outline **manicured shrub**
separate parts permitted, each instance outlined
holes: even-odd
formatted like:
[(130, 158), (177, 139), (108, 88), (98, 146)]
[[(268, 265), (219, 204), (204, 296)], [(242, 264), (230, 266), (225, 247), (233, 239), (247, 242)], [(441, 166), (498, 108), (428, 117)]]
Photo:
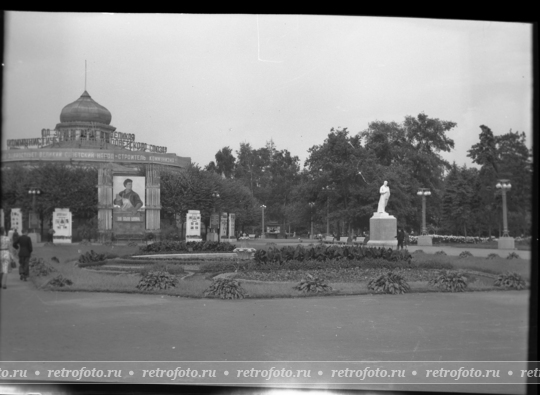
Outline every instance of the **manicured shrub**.
[(494, 285), (497, 286), (508, 288), (516, 289), (520, 290), (525, 288), (526, 284), (522, 277), (519, 274), (511, 272), (505, 272), (507, 273), (500, 274), (496, 280), (495, 279)]
[(305, 273), (307, 277), (302, 279), (299, 284), (298, 284), (293, 288), (306, 293), (320, 293), (329, 292), (333, 289), (326, 283), (324, 279), (319, 277), (315, 277), (308, 273)]
[(467, 279), (463, 272), (457, 271), (441, 271), (436, 278), (430, 280), (429, 284), (438, 288), (441, 290), (453, 292), (463, 292), (467, 287)]
[(495, 253), (491, 253), (485, 258), (488, 259), (494, 259), (499, 258), (501, 257), (497, 254)]
[(410, 287), (403, 277), (395, 273), (389, 272), (374, 278), (370, 279), (368, 283), (368, 289), (375, 292), (380, 293), (398, 294), (402, 294), (410, 291)]
[(267, 245), (266, 249), (257, 250), (254, 256), (254, 260), (261, 265), (267, 265), (271, 263), (277, 262), (281, 265), (286, 262), (293, 261), (304, 261), (313, 260), (322, 262), (326, 262), (332, 260), (361, 260), (365, 258), (379, 258), (391, 261), (411, 261), (412, 255), (406, 250), (399, 251), (388, 248), (370, 248), (359, 246), (352, 246), (326, 245), (322, 244), (314, 245), (310, 245), (306, 247), (299, 245), (295, 247), (291, 246), (285, 246), (280, 249), (274, 243)]
[(473, 257), (473, 254), (468, 251), (463, 251), (459, 254), (459, 258), (462, 259), (470, 257)]
[(53, 272), (57, 271), (54, 267), (48, 264), (41, 258), (31, 258), (29, 264), (30, 271), (35, 275), (38, 276), (46, 276)]
[(73, 283), (70, 279), (66, 278), (61, 275), (59, 275), (47, 282), (46, 286), (55, 287), (62, 287), (72, 285)]
[(200, 252), (232, 252), (236, 247), (235, 245), (227, 242), (216, 242), (212, 241), (194, 242), (190, 242), (170, 240), (162, 240), (164, 241), (157, 242), (144, 246), (140, 247), (140, 254), (151, 253), (177, 253)]
[(90, 251), (80, 255), (78, 262), (84, 264), (93, 263), (97, 262), (104, 261), (107, 259), (107, 254), (97, 254), (94, 250), (90, 250)]
[(442, 251), (438, 251), (434, 254), (439, 255), (447, 255), (445, 251), (441, 250)]
[(218, 278), (219, 279), (214, 279), (212, 284), (204, 292), (204, 297), (213, 296), (218, 296), (222, 299), (237, 299), (244, 298), (248, 295), (246, 291), (242, 288), (240, 282), (234, 279)]
[(136, 287), (138, 289), (143, 291), (147, 291), (164, 290), (176, 287), (178, 283), (178, 279), (173, 275), (167, 272), (163, 271), (152, 271), (144, 275), (139, 282)]
[(521, 257), (515, 252), (511, 252), (507, 257), (506, 259), (518, 259)]

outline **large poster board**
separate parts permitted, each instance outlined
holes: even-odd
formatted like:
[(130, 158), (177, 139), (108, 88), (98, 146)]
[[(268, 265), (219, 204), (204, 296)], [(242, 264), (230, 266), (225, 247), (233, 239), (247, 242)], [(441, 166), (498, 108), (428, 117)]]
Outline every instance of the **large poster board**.
[(145, 210), (145, 177), (141, 176), (113, 176), (113, 204), (115, 211), (120, 211), (128, 213), (136, 213)]
[(54, 232), (53, 239), (54, 243), (72, 243), (72, 214), (69, 209), (65, 208), (56, 208), (53, 214), (53, 226)]
[(19, 234), (22, 234), (22, 216), (21, 209), (19, 208), (12, 208), (11, 211), (11, 229), (15, 230), (16, 229)]
[(199, 210), (188, 210), (186, 217), (186, 242), (193, 241), (202, 241), (201, 232), (201, 215)]
[(220, 238), (227, 238), (227, 231), (228, 213), (224, 212), (222, 214), (221, 212), (220, 229)]
[(233, 238), (235, 235), (235, 214), (233, 213), (229, 213), (229, 221), (228, 226), (229, 224), (228, 232), (229, 238)]

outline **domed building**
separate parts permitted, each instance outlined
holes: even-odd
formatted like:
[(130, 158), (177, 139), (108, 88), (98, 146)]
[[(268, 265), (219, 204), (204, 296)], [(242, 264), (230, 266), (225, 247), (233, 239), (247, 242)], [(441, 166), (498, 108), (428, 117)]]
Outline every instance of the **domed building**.
[(78, 99), (64, 107), (60, 114), (60, 122), (52, 129), (42, 129), (40, 138), (7, 140), (8, 149), (2, 152), (2, 168), (18, 165), (31, 167), (48, 162), (66, 163), (72, 166), (93, 167), (98, 169), (97, 191), (98, 195), (98, 220), (100, 236), (104, 239), (117, 238), (136, 239), (144, 237), (145, 233), (155, 233), (160, 231), (160, 172), (165, 171), (181, 171), (189, 166), (191, 162), (190, 158), (178, 156), (167, 152), (167, 147), (137, 142), (134, 134), (119, 132), (111, 125), (112, 115), (107, 108), (93, 100), (86, 89)]

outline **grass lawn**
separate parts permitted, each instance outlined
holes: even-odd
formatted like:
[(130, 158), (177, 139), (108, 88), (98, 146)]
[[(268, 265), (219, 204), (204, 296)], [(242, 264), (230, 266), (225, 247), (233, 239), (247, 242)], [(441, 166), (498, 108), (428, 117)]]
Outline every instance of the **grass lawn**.
[[(58, 245), (35, 248), (34, 256), (43, 259), (47, 264), (56, 270), (45, 276), (31, 275), (31, 279), (37, 287), (62, 291), (112, 292), (163, 294), (181, 297), (203, 297), (203, 293), (212, 284), (211, 277), (219, 273), (197, 273), (199, 264), (195, 262), (186, 263), (179, 261), (159, 262), (149, 261), (140, 265), (146, 271), (166, 265), (175, 267), (174, 273), (179, 281), (176, 287), (165, 290), (146, 292), (139, 291), (136, 287), (142, 276), (128, 267), (122, 268), (117, 266), (114, 272), (105, 272), (104, 267), (84, 269), (74, 265), (80, 255), (92, 250), (99, 254), (107, 253), (126, 258), (138, 254), (139, 248), (135, 246), (71, 245)], [(475, 291), (502, 289), (493, 285), (494, 275), (508, 271), (518, 273), (528, 282), (530, 278), (530, 261), (519, 259), (510, 260), (503, 258), (488, 259), (478, 257), (460, 258), (456, 256), (417, 253), (413, 255), (413, 263), (435, 264), (442, 263), (451, 263), (455, 269), (461, 269), (471, 273), (468, 278), (468, 290)], [(249, 296), (255, 298), (284, 298), (309, 296), (293, 288), (305, 275), (304, 271), (285, 275), (279, 271), (267, 272), (236, 273), (231, 276), (239, 280)], [(371, 273), (366, 268), (360, 275), (351, 276), (349, 271), (326, 276), (328, 285), (333, 288), (329, 295), (356, 295), (374, 293), (367, 288), (368, 279), (381, 271)], [(402, 273), (411, 287), (411, 292), (439, 292), (426, 281), (434, 275), (435, 271), (426, 274), (429, 270), (410, 269), (410, 274), (403, 268)], [(60, 274), (74, 283), (70, 286), (49, 288), (46, 283)], [(52, 257), (57, 258), (59, 262), (53, 262)]]

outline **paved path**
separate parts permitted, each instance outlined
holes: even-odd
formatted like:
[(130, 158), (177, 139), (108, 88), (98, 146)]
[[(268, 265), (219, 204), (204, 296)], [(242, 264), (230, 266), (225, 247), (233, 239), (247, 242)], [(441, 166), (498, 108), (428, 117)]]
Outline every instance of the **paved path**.
[(29, 282), (22, 282), (12, 274), (9, 279), (8, 289), (0, 292), (1, 321), (0, 360), (201, 360), (275, 361), (280, 360), (395, 360), (526, 360), (528, 321), (528, 291), (484, 292), (453, 294), (441, 293), (288, 299), (226, 301), (206, 299), (190, 299), (134, 294), (50, 292), (35, 289)]

